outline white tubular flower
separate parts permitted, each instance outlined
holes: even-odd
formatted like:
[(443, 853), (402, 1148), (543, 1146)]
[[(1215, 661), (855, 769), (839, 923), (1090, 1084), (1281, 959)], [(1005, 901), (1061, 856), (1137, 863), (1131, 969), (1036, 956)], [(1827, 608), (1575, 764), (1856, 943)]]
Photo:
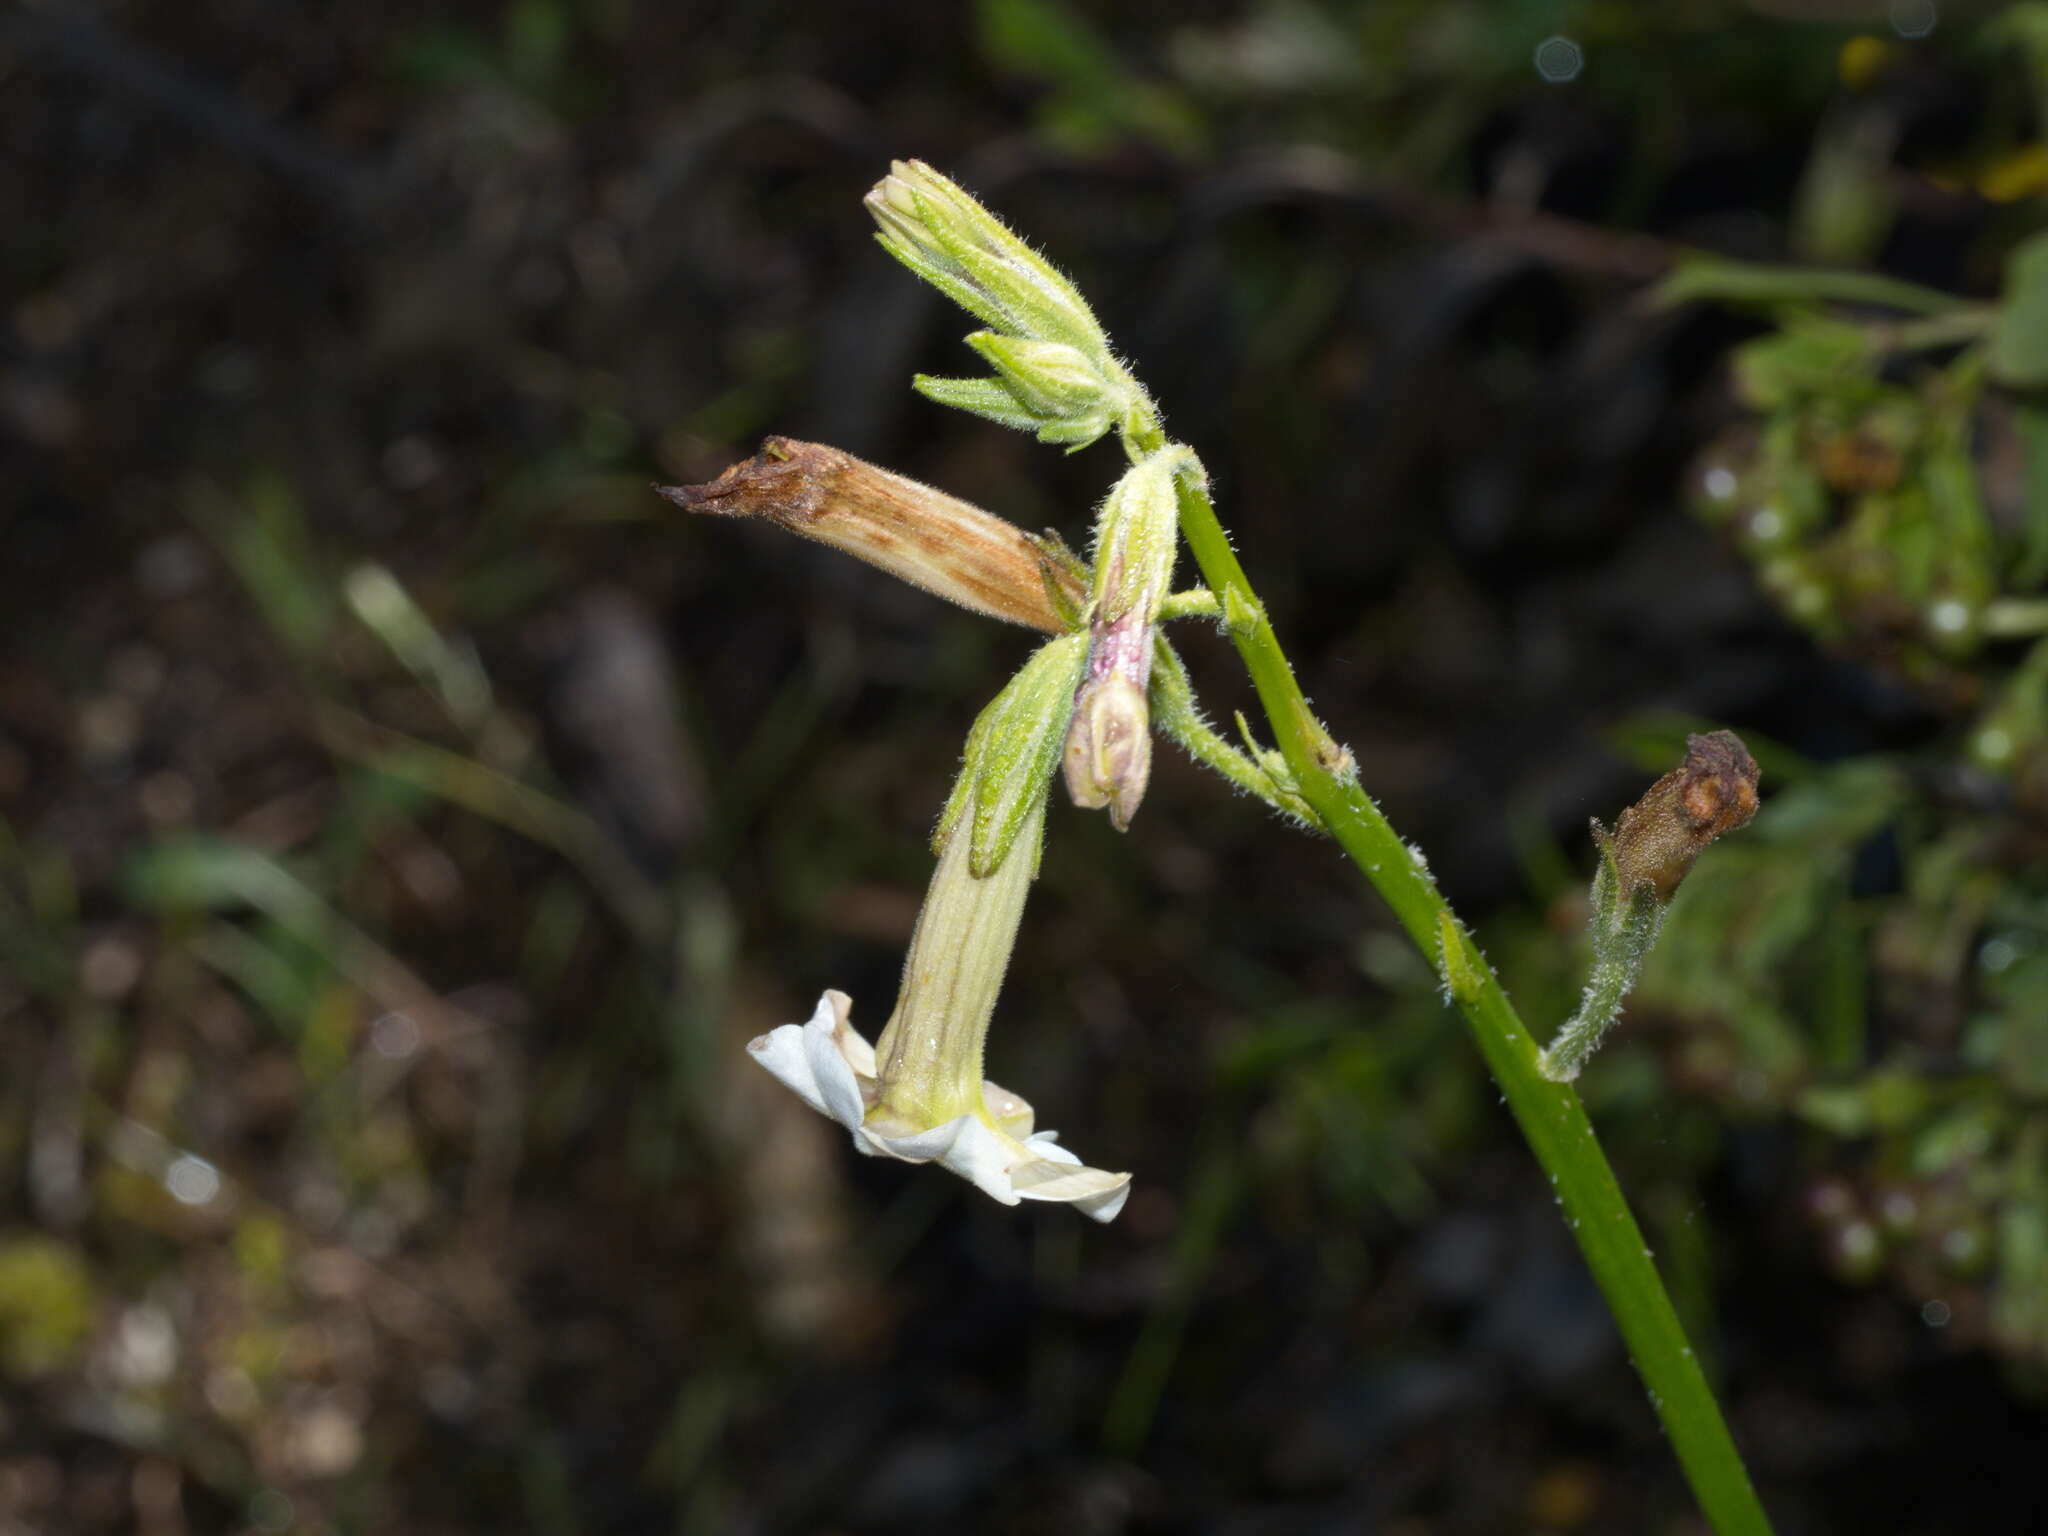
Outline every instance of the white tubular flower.
[(1115, 1218), (1127, 1198), (1131, 1175), (1086, 1167), (1048, 1131), (1034, 1131), (1034, 1113), (1023, 1099), (982, 1078), (982, 1049), (1029, 885), (1036, 872), (1043, 808), (1034, 809), (1009, 855), (984, 878), (971, 874), (968, 835), (963, 828), (948, 838), (913, 937), (895, 1013), (875, 1046), (849, 1025), (850, 998), (827, 990), (807, 1024), (784, 1024), (749, 1043), (757, 1061), (814, 1109), (848, 1128), (859, 1152), (915, 1162), (938, 1162), (1007, 1206), (1026, 1199), (1067, 1203), (1103, 1223)]

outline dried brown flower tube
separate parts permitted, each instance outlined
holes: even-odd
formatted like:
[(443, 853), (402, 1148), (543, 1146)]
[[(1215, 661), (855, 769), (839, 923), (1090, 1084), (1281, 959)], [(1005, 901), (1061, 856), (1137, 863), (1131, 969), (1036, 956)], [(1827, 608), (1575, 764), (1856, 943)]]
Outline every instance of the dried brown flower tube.
[(1591, 890), (1593, 963), (1579, 1009), (1539, 1058), (1539, 1070), (1554, 1081), (1572, 1082), (1619, 1012), (1662, 925), (1669, 900), (1701, 851), (1718, 837), (1746, 825), (1758, 811), (1758, 766), (1740, 739), (1726, 730), (1688, 737), (1686, 758), (1622, 813), (1611, 834), (1595, 820), (1592, 830), (1602, 852)]
[(1727, 730), (1688, 736), (1686, 760), (1654, 783), (1641, 799), (1621, 813), (1609, 844), (1623, 893), (1648, 886), (1660, 903), (1669, 899), (1701, 851), (1718, 837), (1746, 825), (1758, 811), (1758, 766), (1738, 736)]
[(702, 485), (657, 487), (660, 493), (686, 510), (736, 517), (764, 517), (795, 533), (847, 552), (908, 582), (979, 613), (1056, 634), (1067, 628), (1052, 595), (1058, 590), (1072, 612), (1085, 604), (1088, 595), (1066, 563), (1055, 558), (1045, 544), (1008, 522), (969, 503), (825, 445), (770, 436), (755, 457), (730, 466), (716, 480)]

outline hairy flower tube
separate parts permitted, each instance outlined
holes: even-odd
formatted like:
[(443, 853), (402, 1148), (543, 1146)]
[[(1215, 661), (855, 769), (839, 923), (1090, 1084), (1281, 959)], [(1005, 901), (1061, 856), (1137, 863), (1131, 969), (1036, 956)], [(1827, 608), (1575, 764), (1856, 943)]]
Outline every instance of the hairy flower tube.
[(895, 1009), (873, 1046), (850, 1025), (851, 1000), (842, 992), (826, 991), (808, 1023), (783, 1025), (753, 1040), (748, 1049), (757, 1061), (816, 1110), (849, 1129), (860, 1152), (915, 1162), (938, 1162), (1007, 1206), (1025, 1199), (1068, 1203), (1100, 1222), (1115, 1218), (1127, 1196), (1131, 1175), (1086, 1167), (1048, 1131), (1035, 1131), (1031, 1105), (982, 1077), (985, 1039), (1039, 855), (1043, 818), (1042, 798), (1006, 857), (983, 878), (970, 871), (970, 836), (963, 826), (948, 837), (914, 932)]

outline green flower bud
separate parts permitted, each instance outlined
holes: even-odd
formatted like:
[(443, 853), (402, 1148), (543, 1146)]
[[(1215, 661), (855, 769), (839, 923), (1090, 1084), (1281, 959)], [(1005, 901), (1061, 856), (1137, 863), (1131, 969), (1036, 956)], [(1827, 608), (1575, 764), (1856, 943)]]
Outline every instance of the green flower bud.
[(867, 206), (877, 221), (881, 243), (898, 259), (992, 328), (967, 339), (997, 370), (994, 379), (916, 378), (917, 390), (932, 399), (1074, 449), (1091, 443), (1113, 429), (1131, 430), (1157, 416), (1145, 392), (1115, 358), (1102, 328), (1073, 284), (962, 189), (921, 162), (894, 162), (891, 173), (867, 195)]
[(1114, 623), (1133, 611), (1141, 613), (1143, 624), (1152, 625), (1169, 591), (1178, 543), (1178, 502), (1175, 477), (1191, 454), (1177, 444), (1151, 453), (1129, 468), (1108, 495), (1098, 515), (1094, 549), (1094, 622), (1098, 625)]
[(1100, 326), (1076, 287), (962, 188), (920, 161), (900, 162), (864, 199), (878, 225), (880, 242), (903, 263), (994, 328), (1011, 336), (1063, 342), (1091, 356), (1107, 358), (1110, 350)]

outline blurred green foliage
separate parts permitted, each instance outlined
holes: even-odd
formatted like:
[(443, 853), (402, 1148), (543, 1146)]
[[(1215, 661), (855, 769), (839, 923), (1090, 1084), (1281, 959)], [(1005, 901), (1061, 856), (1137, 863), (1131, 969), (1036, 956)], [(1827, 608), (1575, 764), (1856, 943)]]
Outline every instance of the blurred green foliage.
[(1704, 456), (1696, 478), (1700, 514), (1728, 533), (1786, 616), (1823, 644), (1887, 677), (1947, 721), (1940, 737), (1921, 750), (1799, 767), (1746, 835), (1715, 851), (1681, 890), (1631, 1011), (1665, 1033), (1662, 1053), (1673, 1084), (1735, 1117), (1792, 1114), (1814, 1128), (1812, 1209), (1839, 1272), (1858, 1281), (1886, 1274), (1967, 1336), (1987, 1340), (2040, 1380), (2048, 1369), (2041, 1243), (2048, 1100), (2048, 638), (2048, 469), (2037, 363), (2048, 272), (2038, 234), (2018, 248), (1995, 306), (1924, 302), (1922, 295), (1842, 290), (1832, 274), (1682, 269), (1669, 292), (1763, 306), (1769, 327), (1735, 352), (1732, 371), (1750, 418)]
[(89, 1338), (98, 1312), (92, 1275), (84, 1257), (71, 1245), (41, 1234), (0, 1235), (0, 1371), (15, 1377), (40, 1377), (76, 1361)]

